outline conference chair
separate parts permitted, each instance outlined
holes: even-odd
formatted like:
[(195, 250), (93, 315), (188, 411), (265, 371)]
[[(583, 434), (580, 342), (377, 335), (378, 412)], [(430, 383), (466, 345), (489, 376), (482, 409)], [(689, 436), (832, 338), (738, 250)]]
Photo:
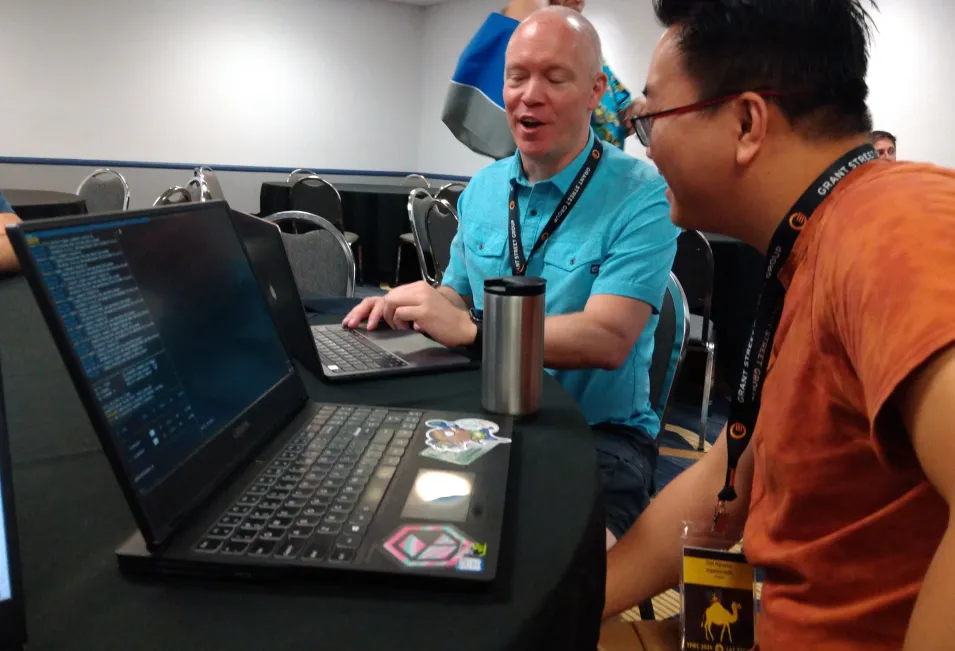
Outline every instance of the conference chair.
[(276, 213), (264, 218), (278, 225), (282, 232), (282, 238), (299, 292), (303, 297), (355, 297), (356, 266), (351, 248), (343, 234), (328, 220), (314, 214), (295, 210)]
[(427, 212), (425, 222), (427, 240), (429, 244), (435, 271), (432, 285), (436, 287), (440, 286), (443, 279), (443, 275), (450, 263), (452, 241), (457, 234), (458, 224), (458, 216), (455, 210), (449, 202), (443, 199), (435, 198)]
[(311, 170), (303, 168), (293, 170), (288, 176), (286, 182), (291, 184), (303, 177), (310, 176), (318, 176), (315, 172)]
[(687, 230), (680, 235), (677, 242), (678, 247), (673, 267), (673, 271), (684, 289), (691, 315), (688, 350), (701, 352), (706, 355), (705, 373), (704, 377), (698, 450), (703, 452), (708, 419), (710, 398), (715, 377), (716, 336), (714, 327), (711, 320), (711, 310), (714, 281), (714, 259), (711, 247), (705, 236), (698, 231)]
[(125, 178), (117, 171), (107, 168), (96, 170), (83, 179), (75, 193), (84, 199), (89, 213), (120, 211), (128, 210), (131, 194)]
[(401, 182), (401, 184), (410, 187), (426, 188), (426, 189), (431, 187), (431, 185), (427, 178), (420, 174), (408, 174)]
[[(690, 312), (685, 293), (676, 275), (671, 271), (654, 336), (654, 350), (649, 371), (650, 389), (650, 402), (661, 423), (660, 429), (655, 440), (658, 451), (667, 423), (673, 386), (677, 383), (685, 356), (689, 334)], [(652, 600), (647, 600), (639, 605), (640, 619), (652, 621), (655, 617)], [(655, 481), (651, 491), (651, 497), (656, 493)]]
[(207, 166), (201, 166), (194, 170), (193, 186), (199, 190), (200, 197), (199, 201), (216, 200), (224, 200), (225, 198), (220, 182), (214, 170)]
[(301, 211), (317, 215), (329, 221), (338, 231), (342, 232), (345, 239), (353, 251), (353, 255), (357, 258), (359, 279), (363, 278), (363, 257), (359, 237), (356, 233), (345, 231), (344, 226), (343, 205), (341, 197), (338, 191), (332, 184), (318, 176), (311, 175), (298, 179), (291, 188), (290, 197), (291, 211)]
[(162, 193), (154, 202), (153, 206), (189, 203), (193, 201), (191, 193), (186, 187), (178, 186), (172, 186)]
[(421, 188), (414, 188), (409, 194), (407, 206), (410, 232), (399, 235), (399, 241), (394, 285), (398, 287), (402, 265), (402, 253), (404, 248), (411, 247), (416, 251), (421, 278), (430, 284), (435, 285), (434, 281), (429, 270), (428, 258), (431, 254), (431, 246), (427, 237), (426, 216), (435, 199), (427, 191)]
[(657, 437), (658, 446), (667, 422), (673, 386), (677, 383), (685, 356), (689, 337), (691, 316), (686, 296), (680, 282), (675, 274), (671, 271), (654, 337), (654, 350), (649, 371), (650, 389), (650, 402), (661, 423), (660, 433)]
[(454, 209), (456, 212), (458, 209), (458, 201), (466, 186), (465, 184), (458, 182), (452, 182), (440, 187), (436, 194), (435, 193), (436, 198), (446, 200)]

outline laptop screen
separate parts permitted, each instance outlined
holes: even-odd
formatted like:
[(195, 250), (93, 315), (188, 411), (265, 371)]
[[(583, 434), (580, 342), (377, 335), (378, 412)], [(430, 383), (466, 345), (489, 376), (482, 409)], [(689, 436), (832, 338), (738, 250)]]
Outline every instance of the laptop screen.
[(147, 495), (280, 382), (294, 372), (223, 203), (204, 209), (152, 216), (147, 212), (119, 220), (30, 231), (26, 240), (40, 276), (111, 435), (127, 475), (139, 495)]

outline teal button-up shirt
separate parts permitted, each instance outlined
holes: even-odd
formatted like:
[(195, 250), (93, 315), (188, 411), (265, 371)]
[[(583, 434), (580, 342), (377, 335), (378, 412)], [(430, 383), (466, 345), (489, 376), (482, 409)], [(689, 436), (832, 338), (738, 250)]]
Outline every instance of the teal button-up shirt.
[[(529, 260), (526, 275), (546, 278), (546, 314), (550, 316), (582, 312), (590, 296), (601, 294), (621, 296), (646, 302), (654, 312), (624, 364), (615, 371), (595, 370), (549, 371), (578, 402), (590, 424), (609, 422), (640, 428), (655, 437), (661, 425), (649, 402), (649, 371), (659, 310), (676, 250), (677, 229), (670, 221), (665, 181), (651, 166), (604, 142), (602, 159), (594, 175), (565, 221)], [(484, 279), (512, 274), (507, 242), (509, 194), (512, 182), (516, 183), (523, 249), (528, 255), (588, 156), (596, 137), (592, 131), (590, 140), (573, 163), (550, 179), (531, 185), (523, 171), (519, 153), (483, 168), (473, 178), (459, 200), (459, 230), (452, 244), (451, 260), (442, 282), (463, 296), (472, 296), (476, 309), (482, 309)]]

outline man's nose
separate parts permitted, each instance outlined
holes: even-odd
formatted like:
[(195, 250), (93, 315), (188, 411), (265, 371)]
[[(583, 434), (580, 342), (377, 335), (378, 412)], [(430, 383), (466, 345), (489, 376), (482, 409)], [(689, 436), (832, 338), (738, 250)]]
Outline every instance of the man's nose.
[(541, 81), (534, 79), (530, 79), (526, 85), (522, 100), (525, 104), (532, 105), (540, 105), (544, 100), (543, 84)]

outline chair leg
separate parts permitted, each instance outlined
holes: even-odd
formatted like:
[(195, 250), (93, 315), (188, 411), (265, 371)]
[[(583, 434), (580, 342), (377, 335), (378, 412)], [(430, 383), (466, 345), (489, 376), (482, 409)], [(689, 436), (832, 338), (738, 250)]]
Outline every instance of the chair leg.
[(709, 341), (706, 345), (706, 364), (702, 402), (701, 424), (698, 449), (700, 451), (704, 451), (706, 430), (708, 422), (708, 415), (710, 398), (715, 370), (715, 346)]
[(400, 272), (401, 270), (401, 265), (402, 249), (403, 247), (401, 243), (399, 243), (398, 247), (396, 267), (395, 274), (395, 278), (394, 282), (393, 287), (397, 287), (399, 283)]
[(363, 256), (363, 248), (360, 242), (356, 242), (353, 246), (353, 251), (357, 260), (357, 285), (364, 285)]

